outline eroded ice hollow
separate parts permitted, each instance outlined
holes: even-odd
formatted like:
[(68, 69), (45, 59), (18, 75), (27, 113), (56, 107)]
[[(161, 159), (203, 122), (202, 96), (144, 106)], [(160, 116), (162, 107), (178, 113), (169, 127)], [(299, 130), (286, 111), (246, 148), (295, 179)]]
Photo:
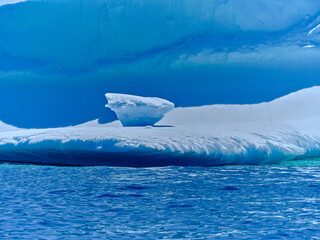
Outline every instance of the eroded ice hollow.
[(112, 93), (108, 93), (105, 95), (108, 101), (107, 107), (114, 111), (119, 119), (123, 126), (143, 126), (150, 125), (152, 126), (163, 118), (165, 114), (174, 109), (174, 104), (167, 100), (159, 98), (153, 97), (144, 97), (132, 95)]

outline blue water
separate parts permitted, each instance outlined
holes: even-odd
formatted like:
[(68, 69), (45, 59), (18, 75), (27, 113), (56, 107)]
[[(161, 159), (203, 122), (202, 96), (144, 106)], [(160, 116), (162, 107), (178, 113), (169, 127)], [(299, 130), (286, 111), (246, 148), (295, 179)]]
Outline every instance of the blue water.
[(256, 239), (307, 239), (320, 237), (320, 161), (315, 160), (292, 162), (280, 165), (252, 166), (229, 166), (205, 168), (185, 167), (139, 168), (95, 167), (61, 167), (0, 164), (0, 238), (11, 239), (21, 238), (36, 239), (143, 239)]

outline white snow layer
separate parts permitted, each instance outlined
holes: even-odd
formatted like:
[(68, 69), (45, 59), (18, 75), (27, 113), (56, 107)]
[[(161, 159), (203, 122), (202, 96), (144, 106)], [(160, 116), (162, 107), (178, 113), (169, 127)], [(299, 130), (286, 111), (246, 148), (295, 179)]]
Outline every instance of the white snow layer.
[(105, 95), (108, 101), (107, 107), (114, 111), (121, 122), (123, 126), (140, 126), (153, 125), (160, 120), (161, 120), (166, 113), (174, 109), (174, 104), (164, 99), (152, 97), (143, 97), (125, 94), (108, 93)]
[(270, 102), (251, 105), (216, 105), (197, 107), (177, 108), (170, 112), (154, 127), (121, 127), (117, 122), (100, 126), (96, 121), (77, 126), (52, 129), (15, 129), (15, 131), (3, 131), (0, 135), (0, 159), (6, 161), (41, 163), (50, 164), (77, 165), (141, 166), (160, 166), (173, 165), (208, 166), (226, 164), (257, 164), (272, 163), (299, 158), (320, 156), (320, 112), (318, 108), (320, 104), (320, 87), (314, 87), (296, 92)]
[(25, 0), (0, 0), (0, 6), (3, 5), (13, 4), (23, 2), (25, 2)]
[(3, 132), (18, 130), (18, 128), (4, 123), (1, 121), (0, 122), (0, 133)]

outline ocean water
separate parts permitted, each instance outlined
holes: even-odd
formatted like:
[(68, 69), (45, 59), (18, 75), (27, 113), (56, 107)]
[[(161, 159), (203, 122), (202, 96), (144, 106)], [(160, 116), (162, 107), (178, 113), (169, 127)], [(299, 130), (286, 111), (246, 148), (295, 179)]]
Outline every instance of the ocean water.
[(62, 167), (6, 164), (0, 164), (0, 239), (183, 239), (316, 239), (320, 237), (320, 159), (313, 159), (286, 163), (279, 165), (249, 166), (191, 167), (137, 168), (102, 167)]

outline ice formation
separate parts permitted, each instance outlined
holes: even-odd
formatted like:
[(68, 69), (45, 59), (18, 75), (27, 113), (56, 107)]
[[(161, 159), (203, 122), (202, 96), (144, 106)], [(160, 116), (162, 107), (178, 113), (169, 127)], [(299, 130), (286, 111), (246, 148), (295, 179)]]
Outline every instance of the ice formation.
[[(320, 6), (319, 1), (293, 0), (283, 0), (279, 2), (264, 0), (255, 1), (251, 0), (190, 0), (186, 1), (158, 0), (133, 0), (129, 2), (125, 2), (114, 0), (61, 0), (57, 1), (43, 0), (31, 0), (12, 6), (2, 6), (0, 17), (0, 45), (2, 49), (2, 53), (10, 62), (11, 67), (18, 67), (19, 59), (27, 63), (20, 67), (31, 68), (35, 65), (45, 70), (64, 71), (73, 71), (86, 70), (99, 64), (109, 65), (117, 61), (134, 60), (139, 57), (145, 57), (172, 50), (174, 44), (178, 45), (176, 58), (182, 54), (192, 55), (202, 50), (215, 49), (220, 53), (219, 48), (228, 46), (234, 48), (227, 40), (232, 40), (228, 37), (240, 36), (244, 34), (247, 39), (242, 45), (256, 41), (261, 43), (267, 39), (249, 37), (253, 32), (257, 34), (282, 32), (286, 35), (286, 31), (296, 27), (299, 31), (299, 38), (303, 31), (306, 38), (308, 31), (319, 23), (318, 15)], [(3, 3), (20, 2), (16, 1), (2, 0)], [(215, 44), (210, 45), (210, 41), (217, 37)], [(200, 49), (195, 48), (201, 39)], [(180, 52), (179, 46), (183, 47)]]
[(178, 106), (195, 106), (218, 103), (255, 103), (271, 100), (297, 90), (319, 84), (320, 40), (319, 30), (320, 18), (320, 1), (312, 0), (283, 0), (279, 1), (261, 0), (189, 0), (182, 1), (162, 0), (133, 0), (129, 1), (109, 0), (32, 0), (22, 1), (0, 0), (0, 103), (7, 103), (0, 106), (0, 119), (16, 126), (32, 128), (39, 127), (53, 127), (79, 124), (88, 120), (105, 117), (108, 121), (116, 120), (114, 114), (105, 110), (103, 96), (105, 92), (122, 92), (140, 95), (161, 96), (172, 101)]
[(174, 104), (164, 99), (153, 97), (143, 97), (125, 94), (108, 93), (105, 95), (108, 101), (107, 107), (116, 112), (117, 117), (121, 122), (123, 126), (140, 126), (153, 125), (160, 120), (161, 120), (166, 113), (174, 109)]
[[(107, 0), (0, 0), (0, 120), (11, 125), (0, 122), (0, 160), (53, 164), (143, 166), (180, 165), (254, 164), (275, 162), (309, 156), (320, 156), (320, 130), (318, 122), (320, 118), (316, 107), (319, 103), (320, 87), (307, 88), (319, 84), (320, 68), (320, 1), (294, 0), (271, 1), (267, 0), (133, 0), (129, 1)], [(161, 120), (153, 127), (121, 127), (113, 112), (105, 109), (105, 92), (125, 92), (140, 95), (161, 96), (172, 101), (179, 107), (168, 113), (160, 120), (165, 111), (154, 105), (150, 106), (145, 102), (138, 106), (136, 100), (129, 106), (132, 96), (115, 104), (108, 103), (117, 113), (124, 125), (138, 125), (130, 118), (139, 116), (138, 123), (142, 125)], [(98, 121), (86, 122), (97, 118), (113, 122), (101, 125)], [(147, 121), (141, 122), (142, 113), (148, 113)], [(130, 113), (124, 117), (124, 110)]]
[(145, 127), (121, 127), (118, 122), (102, 125), (95, 121), (72, 127), (48, 129), (17, 129), (0, 133), (0, 159), (7, 161), (70, 165), (100, 165), (123, 166), (164, 166), (168, 165), (191, 166), (208, 166), (226, 164), (253, 164), (274, 163), (299, 158), (320, 156), (320, 129), (319, 125), (320, 113), (316, 108), (320, 103), (320, 86), (299, 91), (267, 103), (248, 105), (216, 105), (197, 107), (177, 108), (170, 112), (153, 128)]

